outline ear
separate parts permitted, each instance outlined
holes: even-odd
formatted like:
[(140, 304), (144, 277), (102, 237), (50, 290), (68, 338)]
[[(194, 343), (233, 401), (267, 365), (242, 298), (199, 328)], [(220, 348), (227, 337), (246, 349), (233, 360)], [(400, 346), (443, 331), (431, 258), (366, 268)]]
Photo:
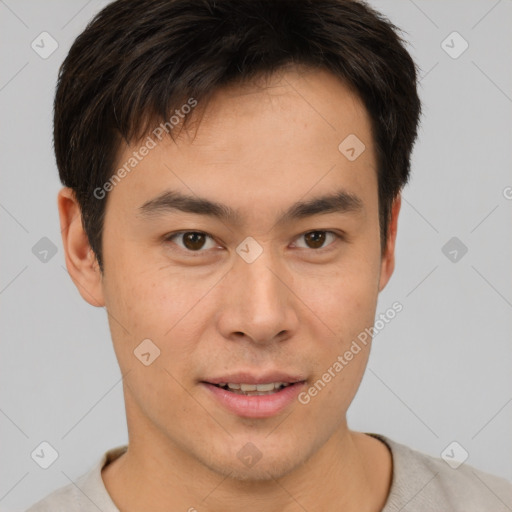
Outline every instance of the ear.
[(392, 205), (391, 216), (388, 228), (388, 233), (386, 245), (381, 261), (381, 267), (379, 287), (379, 292), (382, 291), (388, 282), (394, 270), (395, 264), (395, 245), (396, 241), (398, 220), (401, 204), (401, 196), (399, 193), (394, 200)]
[(64, 187), (59, 192), (57, 198), (61, 232), (67, 270), (82, 297), (91, 305), (101, 307), (105, 305), (102, 286), (102, 277), (95, 254), (89, 244), (88, 238), (83, 228), (81, 210), (72, 188)]

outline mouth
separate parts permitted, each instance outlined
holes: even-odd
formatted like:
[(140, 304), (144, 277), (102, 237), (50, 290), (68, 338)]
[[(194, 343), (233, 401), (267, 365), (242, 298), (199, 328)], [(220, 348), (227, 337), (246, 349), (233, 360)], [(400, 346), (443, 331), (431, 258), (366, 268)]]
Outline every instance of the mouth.
[(258, 377), (244, 373), (201, 381), (200, 383), (214, 402), (229, 412), (241, 417), (254, 418), (268, 418), (279, 414), (296, 402), (298, 396), (307, 383), (303, 377), (293, 377), (280, 373), (276, 373)]
[(285, 388), (291, 386), (305, 382), (306, 381), (299, 381), (297, 382), (273, 382), (260, 384), (238, 383), (210, 383), (206, 382), (206, 384), (210, 384), (235, 394), (247, 396), (262, 396), (274, 394), (279, 392)]

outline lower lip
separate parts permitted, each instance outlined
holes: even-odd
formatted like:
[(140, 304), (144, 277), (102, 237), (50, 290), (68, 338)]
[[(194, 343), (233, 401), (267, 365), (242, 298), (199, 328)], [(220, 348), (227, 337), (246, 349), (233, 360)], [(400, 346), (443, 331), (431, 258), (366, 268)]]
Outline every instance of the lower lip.
[(299, 394), (305, 385), (305, 382), (301, 382), (290, 385), (276, 392), (266, 395), (255, 395), (251, 396), (234, 393), (206, 382), (201, 382), (227, 410), (239, 416), (253, 418), (267, 418), (278, 414), (283, 411), (286, 407), (296, 400)]

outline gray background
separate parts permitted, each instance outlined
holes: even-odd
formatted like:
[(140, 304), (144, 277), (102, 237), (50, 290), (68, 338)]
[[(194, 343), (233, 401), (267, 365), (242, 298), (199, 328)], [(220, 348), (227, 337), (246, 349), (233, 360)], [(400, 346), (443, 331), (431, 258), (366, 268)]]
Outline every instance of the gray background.
[[(376, 338), (368, 370), (348, 417), (352, 428), (379, 433), (438, 457), (454, 439), (470, 454), (467, 463), (512, 480), (512, 363), (511, 210), (512, 74), (510, 63), (512, 44), (512, 1), (374, 1), (370, 3), (406, 31), (411, 52), (421, 68), (421, 93), (424, 109), (420, 139), (414, 151), (412, 180), (405, 190), (400, 220), (395, 274), (379, 300), (378, 312), (383, 312), (397, 299), (405, 308)], [(0, 127), (2, 185), (0, 192), (1, 251), (0, 298), (1, 331), (0, 388), (0, 511), (21, 510), (55, 488), (69, 483), (90, 468), (105, 450), (127, 442), (120, 373), (112, 350), (105, 311), (88, 306), (81, 298), (65, 270), (56, 204), (59, 185), (51, 141), (52, 104), (57, 72), (70, 44), (105, 1), (24, 1), (0, 0), (0, 101), (2, 120)], [(29, 456), (42, 441), (47, 441), (60, 453), (57, 461), (44, 471)], [(30, 46), (42, 31), (48, 31), (60, 46), (44, 60)], [(455, 30), (469, 43), (469, 48), (455, 60), (440, 45)], [(42, 263), (31, 250), (45, 236), (57, 246), (57, 254)], [(441, 250), (454, 235), (469, 249), (454, 263)], [(454, 52), (461, 48), (460, 41), (447, 39)]]

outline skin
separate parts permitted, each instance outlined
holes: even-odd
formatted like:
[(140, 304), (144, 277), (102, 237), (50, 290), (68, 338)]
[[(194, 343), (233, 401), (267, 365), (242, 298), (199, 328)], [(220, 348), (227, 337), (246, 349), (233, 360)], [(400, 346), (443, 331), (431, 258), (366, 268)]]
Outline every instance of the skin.
[[(392, 275), (400, 195), (395, 199), (385, 252), (380, 249), (376, 163), (368, 113), (357, 97), (333, 75), (321, 70), (290, 68), (263, 85), (231, 86), (216, 92), (195, 130), (182, 131), (176, 141), (164, 139), (108, 194), (103, 239), (104, 275), (99, 270), (81, 223), (80, 210), (70, 189), (61, 189), (58, 200), (67, 268), (82, 297), (93, 306), (106, 306), (115, 350), (122, 373), (129, 435), (128, 452), (102, 470), (102, 479), (115, 504), (123, 511), (149, 510), (248, 511), (377, 511), (382, 509), (389, 491), (393, 460), (386, 446), (375, 438), (348, 429), (345, 414), (360, 384), (369, 357), (369, 343), (307, 406), (296, 401), (275, 417), (255, 419), (240, 417), (221, 408), (199, 381), (234, 371), (282, 370), (306, 375), (308, 386), (316, 382), (366, 327), (373, 326), (378, 296)], [(238, 210), (242, 220), (238, 225), (205, 216), (174, 211), (144, 219), (137, 211), (142, 204), (169, 189), (214, 200)], [(364, 209), (357, 213), (325, 213), (281, 225), (275, 224), (279, 214), (295, 202), (328, 193), (341, 188), (361, 198)], [(177, 231), (197, 231), (209, 233), (197, 258), (181, 236), (165, 241), (164, 236)], [(338, 151), (338, 144), (354, 132), (367, 148), (353, 163)], [(133, 354), (134, 349), (147, 337), (158, 346), (162, 354), (149, 366), (144, 366)], [(249, 265), (234, 250), (249, 235), (263, 248), (263, 253)], [(322, 254), (303, 234), (314, 231), (345, 232), (345, 241), (326, 234)], [(263, 455), (250, 469), (236, 455), (250, 441)], [(140, 143), (119, 149), (118, 166), (123, 164)]]

